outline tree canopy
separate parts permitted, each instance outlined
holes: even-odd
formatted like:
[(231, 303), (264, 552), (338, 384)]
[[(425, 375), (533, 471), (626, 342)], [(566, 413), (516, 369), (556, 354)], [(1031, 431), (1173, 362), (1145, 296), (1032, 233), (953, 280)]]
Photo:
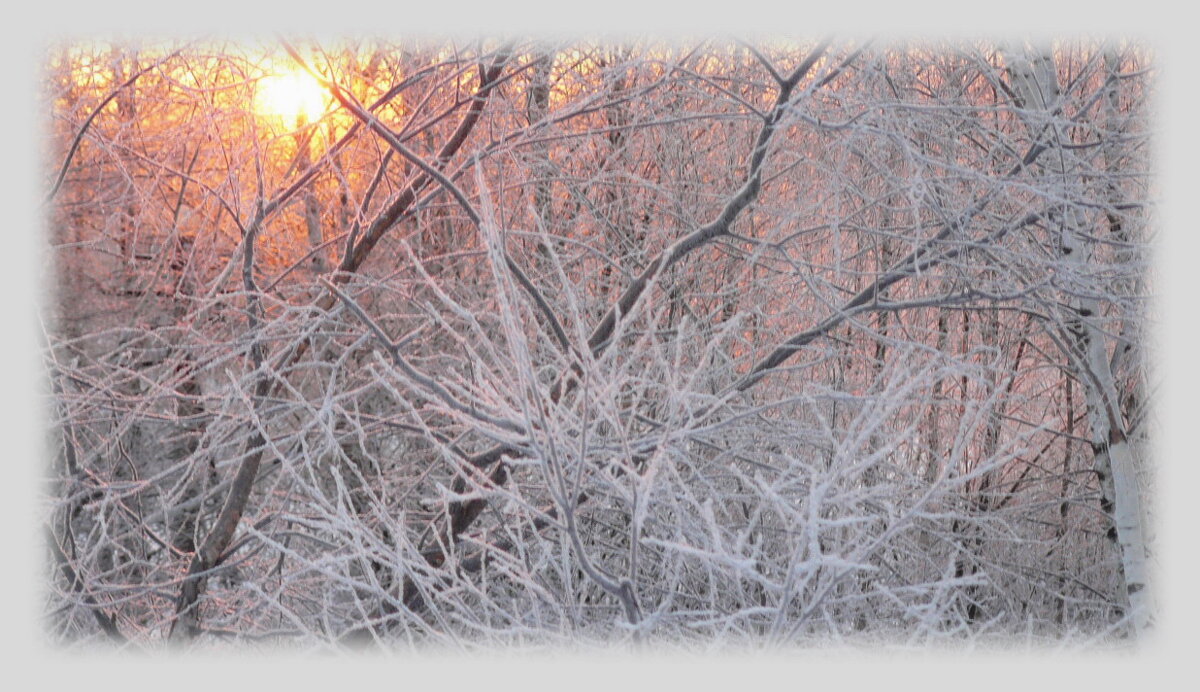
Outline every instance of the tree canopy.
[(477, 646), (617, 642), (791, 645), (834, 638), (923, 644), (1016, 635), (1046, 639), (1136, 636), (1152, 625), (1149, 443), (1155, 427), (1148, 366), (1155, 184), (1149, 160), (1153, 57), (1139, 44), (1079, 40), (1052, 44), (800, 42), (430, 39), (326, 43), (63, 44), (46, 54), (45, 198), (52, 296), (42, 307), (51, 428), (45, 520), (48, 628), (58, 642), (263, 641), (310, 645)]

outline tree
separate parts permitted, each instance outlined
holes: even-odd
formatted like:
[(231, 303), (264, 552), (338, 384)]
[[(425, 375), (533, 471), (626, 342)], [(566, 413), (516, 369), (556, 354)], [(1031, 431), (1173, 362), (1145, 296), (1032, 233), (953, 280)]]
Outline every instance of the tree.
[[(805, 641), (814, 637), (903, 637), (915, 642), (1031, 631), (1053, 636), (1147, 627), (1141, 452), (1147, 429), (1144, 348), (1149, 188), (1145, 94), (1149, 61), (1137, 46), (1065, 44), (1037, 52), (976, 45), (560, 43), (486, 40), (465, 45), (368, 43), (255, 50), (233, 45), (61, 47), (48, 62), (53, 151), (46, 189), (58, 298), (46, 306), (46, 361), (55, 407), (50, 621), (63, 638), (101, 636), (136, 642), (218, 636), (313, 642), (506, 643), (521, 641)], [(305, 75), (328, 94), (324, 116), (279, 119), (253, 103), (273, 70)]]

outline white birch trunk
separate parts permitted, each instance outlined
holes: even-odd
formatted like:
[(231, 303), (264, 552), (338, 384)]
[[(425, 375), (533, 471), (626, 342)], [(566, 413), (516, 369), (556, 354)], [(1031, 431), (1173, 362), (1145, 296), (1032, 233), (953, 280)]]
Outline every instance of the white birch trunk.
[[(1146, 552), (1140, 495), (1136, 474), (1138, 463), (1126, 437), (1104, 331), (1100, 325), (1100, 301), (1089, 296), (1069, 299), (1065, 325), (1075, 340), (1077, 376), (1084, 389), (1092, 433), (1095, 469), (1099, 474), (1103, 508), (1111, 514), (1121, 565), (1129, 617), (1137, 637), (1149, 626), (1152, 607), (1147, 587)], [(1070, 151), (1063, 146), (1069, 139), (1069, 134), (1056, 112), (1060, 91), (1052, 54), (1048, 49), (1028, 50), (1008, 48), (1004, 51), (1014, 90), (1022, 102), (1026, 123), (1034, 137), (1050, 148), (1042, 158), (1046, 175), (1060, 179), (1065, 193), (1070, 187)], [(1088, 230), (1078, 210), (1068, 205), (1049, 216), (1060, 228), (1060, 256), (1067, 269), (1066, 276), (1080, 276), (1091, 258), (1090, 248), (1084, 242)]]

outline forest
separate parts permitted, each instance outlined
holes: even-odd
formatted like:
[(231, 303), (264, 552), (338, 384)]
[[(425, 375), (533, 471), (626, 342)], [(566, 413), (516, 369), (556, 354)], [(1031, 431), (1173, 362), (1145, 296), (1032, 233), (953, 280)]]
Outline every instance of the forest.
[(230, 645), (466, 651), (571, 645), (669, 646), (690, 649), (1023, 641), (1131, 646), (1153, 629), (1155, 374), (1146, 361), (1155, 327), (1154, 59), (1146, 46), (1126, 41), (625, 40), (397, 39), (55, 43), (44, 51), (39, 102), (45, 297), (38, 312), (46, 430), (38, 496), (43, 625), (53, 645), (143, 649)]

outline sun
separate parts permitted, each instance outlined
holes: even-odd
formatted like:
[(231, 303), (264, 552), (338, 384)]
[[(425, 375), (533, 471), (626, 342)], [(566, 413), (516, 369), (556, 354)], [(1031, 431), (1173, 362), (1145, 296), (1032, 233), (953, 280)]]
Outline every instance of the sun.
[(298, 126), (318, 120), (325, 114), (328, 93), (317, 80), (307, 73), (299, 69), (285, 70), (272, 71), (258, 82), (255, 95), (255, 110), (262, 115), (278, 117), (288, 126)]

